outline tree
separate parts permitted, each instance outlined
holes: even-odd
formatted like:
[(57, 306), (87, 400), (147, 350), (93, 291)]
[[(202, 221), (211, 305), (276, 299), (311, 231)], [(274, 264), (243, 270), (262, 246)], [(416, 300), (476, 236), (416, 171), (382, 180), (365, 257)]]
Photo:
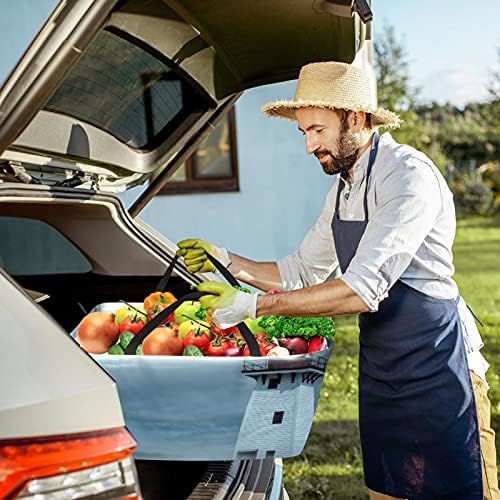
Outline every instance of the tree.
[(391, 133), (396, 141), (410, 145), (426, 153), (436, 164), (440, 169), (444, 169), (446, 161), (437, 142), (433, 141), (432, 132), (433, 132), (431, 120), (422, 121), (416, 112), (419, 89), (411, 86), (410, 81), (408, 56), (402, 42), (398, 40), (394, 28), (389, 25), (385, 25), (383, 30), (384, 34), (381, 38), (376, 39), (374, 44), (375, 58), (375, 72), (377, 80), (377, 89), (379, 105), (398, 113), (403, 121), (400, 128)]
[(491, 102), (496, 102), (496, 103), (500, 102), (500, 48), (497, 48), (497, 68), (491, 71), (490, 81), (488, 86), (488, 90)]
[(394, 27), (388, 25), (384, 25), (384, 37), (376, 40), (374, 45), (375, 55), (375, 71), (377, 79), (378, 93), (379, 104), (392, 110), (396, 110), (400, 112), (409, 110), (415, 103), (415, 98), (417, 94), (417, 90), (410, 87), (410, 78), (408, 72), (408, 68), (407, 53), (401, 42), (397, 40)]

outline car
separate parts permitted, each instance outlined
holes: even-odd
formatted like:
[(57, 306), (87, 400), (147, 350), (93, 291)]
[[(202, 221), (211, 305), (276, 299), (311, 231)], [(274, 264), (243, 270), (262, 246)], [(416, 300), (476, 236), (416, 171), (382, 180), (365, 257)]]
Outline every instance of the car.
[[(0, 365), (0, 498), (204, 498), (275, 499), (288, 498), (282, 482), (282, 460), (275, 454), (206, 459), (200, 449), (177, 460), (142, 457), (123, 415), (118, 384), (69, 335), (88, 312), (98, 305), (122, 298), (139, 303), (156, 285), (175, 255), (174, 243), (139, 219), (140, 212), (248, 88), (297, 78), (301, 65), (318, 60), (353, 61), (370, 37), (370, 9), (366, 1), (291, 2), (287, 0), (241, 2), (194, 0), (80, 0), (58, 3), (0, 87), (0, 309), (2, 320), (2, 345)], [(191, 274), (177, 261), (168, 289), (177, 296), (184, 296), (202, 277)], [(140, 185), (145, 187), (127, 210), (118, 194)], [(7, 13), (14, 27), (23, 7), (13, 5)], [(173, 443), (170, 455), (182, 455)]]

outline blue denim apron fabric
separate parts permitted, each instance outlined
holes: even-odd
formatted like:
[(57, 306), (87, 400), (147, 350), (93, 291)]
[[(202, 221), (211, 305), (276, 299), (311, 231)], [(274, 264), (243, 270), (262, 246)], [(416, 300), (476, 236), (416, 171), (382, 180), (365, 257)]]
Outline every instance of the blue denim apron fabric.
[[(389, 296), (380, 303), (378, 312), (360, 314), (359, 395), (359, 423), (365, 481), (368, 488), (384, 494), (416, 500), (431, 499), (482, 500), (482, 484), (479, 436), (475, 405), (457, 308), (455, 300), (439, 299), (428, 296), (406, 285), (399, 280), (389, 291)], [(339, 202), (343, 187), (340, 182), (332, 226), (334, 241), (341, 271), (345, 272), (356, 251), (368, 221), (367, 189), (364, 196), (365, 221), (340, 220), (338, 214)], [(375, 133), (369, 159), (366, 186), (377, 153), (379, 136)]]

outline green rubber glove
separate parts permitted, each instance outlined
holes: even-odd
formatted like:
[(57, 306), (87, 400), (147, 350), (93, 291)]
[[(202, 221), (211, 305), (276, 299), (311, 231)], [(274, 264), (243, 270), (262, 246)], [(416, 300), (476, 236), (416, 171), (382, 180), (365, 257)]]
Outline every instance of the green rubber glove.
[(209, 243), (199, 239), (186, 239), (177, 243), (178, 247), (179, 247), (176, 253), (177, 256), (184, 258), (184, 262), (187, 269), (190, 273), (203, 272), (214, 272), (216, 267), (207, 259), (207, 253), (211, 254), (212, 256), (217, 257), (217, 252), (215, 247)]
[(199, 300), (202, 305), (211, 312), (214, 323), (221, 328), (228, 328), (237, 324), (248, 318), (255, 319), (256, 315), (257, 301), (258, 294), (242, 292), (223, 282), (203, 282), (195, 287), (198, 291), (210, 294), (202, 296)]
[(203, 307), (212, 311), (219, 308), (230, 307), (233, 303), (238, 290), (227, 284), (222, 282), (207, 282), (209, 281), (198, 284), (195, 288), (201, 292), (209, 293), (210, 295), (201, 296), (199, 300)]

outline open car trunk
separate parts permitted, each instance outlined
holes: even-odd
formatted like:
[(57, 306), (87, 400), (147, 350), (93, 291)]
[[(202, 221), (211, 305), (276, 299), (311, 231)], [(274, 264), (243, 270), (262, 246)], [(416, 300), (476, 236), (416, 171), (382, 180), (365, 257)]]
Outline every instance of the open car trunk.
[[(251, 357), (122, 356), (96, 355), (91, 356), (116, 380), (127, 426), (138, 442), (136, 457), (145, 460), (219, 462), (223, 461), (256, 462), (297, 455), (302, 450), (310, 430), (331, 345), (328, 350), (285, 358)], [(0, 184), (0, 228), (5, 237), (0, 243), (3, 266), (62, 327), (76, 337), (76, 327), (87, 313), (94, 310), (115, 311), (121, 306), (120, 301), (142, 304), (143, 299), (157, 288), (157, 284), (174, 255), (174, 245), (143, 223), (130, 217), (113, 195), (89, 195), (85, 191), (39, 186), (18, 187), (14, 184)], [(167, 290), (179, 297), (186, 295), (197, 279), (178, 264)], [(30, 241), (38, 242), (38, 248), (29, 245)], [(150, 471), (150, 461), (143, 471)]]
[[(41, 186), (24, 186), (21, 190), (14, 185), (0, 185), (0, 229), (4, 238), (0, 244), (3, 266), (34, 300), (54, 318), (69, 333), (96, 304), (126, 299), (131, 302), (140, 301), (155, 288), (173, 254), (173, 244), (151, 230), (143, 230), (146, 226), (130, 218), (117, 199), (109, 195), (97, 195), (92, 197), (67, 189), (56, 190)], [(273, 457), (263, 460), (209, 461), (136, 460), (144, 499), (162, 498), (168, 490), (168, 498), (175, 500), (211, 498), (261, 498), (273, 486), (275, 461)], [(180, 267), (169, 282), (169, 290), (178, 296), (186, 294), (195, 278)], [(30, 248), (27, 244), (33, 231), (42, 231), (46, 243), (39, 248)], [(44, 270), (43, 258), (59, 264), (55, 273), (36, 272), (37, 268)], [(65, 266), (76, 270), (81, 272), (63, 272)], [(82, 194), (87, 200), (82, 211)], [(104, 236), (109, 244), (103, 246), (101, 240)], [(88, 262), (88, 268), (83, 267), (81, 261)], [(70, 249), (80, 254), (71, 254)]]

